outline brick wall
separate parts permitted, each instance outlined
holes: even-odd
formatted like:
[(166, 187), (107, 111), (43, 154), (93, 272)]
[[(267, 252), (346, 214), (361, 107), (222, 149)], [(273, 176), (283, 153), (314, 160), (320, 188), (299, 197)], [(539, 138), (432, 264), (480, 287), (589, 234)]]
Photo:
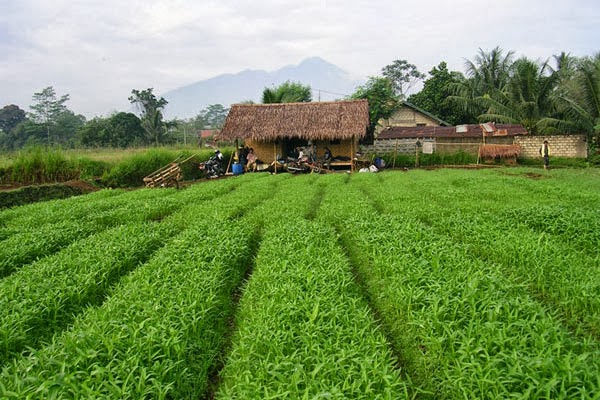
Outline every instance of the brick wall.
[[(466, 137), (468, 138), (430, 138), (420, 139), (422, 143), (428, 141), (433, 143), (433, 151), (443, 153), (456, 153), (460, 151), (472, 154), (477, 156), (479, 147), (482, 143), (480, 138)], [(397, 152), (399, 154), (415, 154), (416, 138), (408, 139), (392, 139), (386, 140), (380, 139), (376, 139), (373, 145), (369, 146), (362, 146), (363, 152), (378, 154), (385, 154)], [(513, 144), (513, 137), (497, 137), (493, 138), (486, 138), (486, 143), (503, 144)]]
[(530, 158), (539, 157), (539, 150), (544, 140), (548, 140), (549, 144), (550, 156), (560, 157), (583, 158), (587, 158), (587, 144), (585, 135), (555, 135), (551, 136), (519, 136), (515, 137), (515, 144), (521, 145), (521, 156)]
[[(521, 156), (528, 158), (539, 157), (539, 149), (544, 140), (548, 140), (550, 148), (550, 156), (576, 158), (587, 158), (587, 143), (585, 140), (585, 135), (555, 135), (553, 136), (528, 136), (500, 137), (486, 138), (486, 143), (491, 144), (516, 144), (521, 146)], [(369, 146), (361, 146), (361, 151), (371, 154), (384, 154), (393, 153), (397, 150), (398, 153), (412, 154), (415, 150), (416, 139), (398, 139), (382, 140), (376, 139), (373, 145)], [(451, 153), (462, 151), (477, 155), (480, 139), (475, 138), (436, 138), (434, 146), (434, 152)]]
[(398, 154), (405, 154), (407, 153), (414, 154), (415, 150), (416, 143), (416, 139), (395, 139), (393, 140), (375, 140), (373, 145), (367, 146), (361, 146), (362, 151), (371, 154), (384, 154), (393, 153), (397, 150)]

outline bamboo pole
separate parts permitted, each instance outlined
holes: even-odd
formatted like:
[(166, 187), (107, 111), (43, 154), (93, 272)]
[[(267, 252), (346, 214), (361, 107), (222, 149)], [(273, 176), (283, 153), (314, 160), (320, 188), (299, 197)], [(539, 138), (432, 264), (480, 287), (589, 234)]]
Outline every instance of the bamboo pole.
[(396, 139), (395, 142), (395, 146), (394, 157), (393, 162), (392, 169), (395, 169), (395, 165), (398, 152), (398, 139)]
[(277, 145), (275, 140), (274, 143), (274, 174), (277, 174)]
[(226, 175), (230, 174), (228, 172), (231, 165), (232, 160), (235, 153), (236, 152), (232, 152), (230, 156), (229, 162), (228, 163), (227, 168), (225, 172), (225, 176)]
[(419, 167), (419, 146), (417, 145), (415, 145), (415, 166), (416, 168)]
[(355, 136), (352, 136), (351, 140), (350, 151), (351, 169), (351, 173), (355, 172), (356, 167), (355, 166), (354, 160), (356, 155), (355, 147)]

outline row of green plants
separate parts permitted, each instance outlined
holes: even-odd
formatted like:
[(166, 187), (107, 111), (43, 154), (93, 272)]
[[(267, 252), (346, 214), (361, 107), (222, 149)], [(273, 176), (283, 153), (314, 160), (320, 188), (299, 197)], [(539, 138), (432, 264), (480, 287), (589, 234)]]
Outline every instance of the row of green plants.
[[(471, 206), (478, 210), (466, 218), (458, 211), (468, 198), (476, 203), (480, 203), (469, 189), (456, 191), (450, 195), (441, 192), (428, 203), (428, 213), (436, 215), (445, 214), (444, 218), (425, 218), (429, 226), (458, 242), (468, 244), (470, 256), (494, 263), (515, 280), (528, 286), (532, 295), (538, 298), (553, 310), (560, 311), (568, 326), (582, 335), (600, 336), (600, 303), (595, 293), (600, 286), (599, 274), (589, 272), (597, 270), (600, 263), (598, 248), (600, 241), (600, 225), (596, 203), (581, 201), (592, 196), (593, 191), (580, 182), (570, 182), (571, 190), (565, 191), (565, 186), (556, 189), (554, 179), (548, 177), (529, 182), (529, 191), (516, 188), (506, 193), (496, 207)], [(405, 206), (411, 201), (406, 198), (402, 201), (381, 200), (392, 214), (408, 214), (412, 211)], [(487, 190), (498, 190), (498, 181), (480, 184), (480, 195)], [(539, 191), (544, 198), (536, 204), (531, 201), (531, 189)], [(397, 184), (393, 179), (379, 187), (388, 188)], [(445, 178), (453, 182), (452, 173), (444, 173)], [(514, 197), (508, 208), (508, 196)], [(473, 179), (472, 184), (479, 183)]]
[[(373, 306), (382, 317), (411, 385), (408, 390), (415, 396), (431, 398), (506, 398), (519, 395), (528, 398), (591, 398), (598, 394), (598, 342), (571, 334), (556, 311), (542, 303), (518, 281), (514, 281), (503, 265), (479, 258), (470, 253), (472, 242), (455, 242), (450, 234), (433, 231), (431, 225), (418, 219), (412, 210), (429, 211), (441, 227), (448, 222), (443, 213), (428, 205), (433, 197), (423, 193), (414, 199), (401, 195), (404, 191), (392, 190), (405, 180), (393, 177), (387, 186), (385, 177), (359, 177), (343, 188), (331, 185), (320, 212), (322, 217), (336, 224), (369, 294)], [(463, 219), (468, 220), (470, 214), (463, 209)], [(493, 230), (493, 223), (481, 229)]]
[[(118, 206), (112, 201), (108, 201), (113, 207), (87, 214), (82, 218), (59, 220), (45, 224), (40, 221), (39, 227), (35, 226), (35, 213), (29, 216), (33, 226), (22, 226), (17, 229), (8, 227), (8, 231), (12, 233), (1, 242), (0, 251), (0, 277), (8, 275), (22, 266), (34, 260), (54, 253), (76, 241), (114, 226), (139, 221), (148, 221), (159, 220), (172, 213), (180, 206), (182, 200), (169, 196), (170, 192), (159, 192), (151, 199), (135, 200), (135, 196), (117, 197), (125, 201)], [(70, 211), (77, 214), (74, 208), (65, 208), (65, 212)]]
[[(13, 362), (1, 373), (0, 395), (4, 398), (23, 398), (29, 396), (55, 397), (184, 398), (198, 397), (207, 390), (217, 357), (222, 353), (234, 308), (234, 291), (239, 287), (249, 265), (257, 239), (256, 229), (241, 218), (250, 209), (268, 195), (258, 179), (239, 190), (240, 180), (224, 180), (178, 192), (177, 196), (184, 196), (190, 203), (167, 219), (155, 224), (163, 235), (171, 224), (182, 229), (181, 233), (173, 235), (160, 250), (108, 291), (108, 296), (101, 306), (87, 309), (76, 318), (71, 328), (55, 336), (50, 343)], [(73, 273), (72, 279), (88, 281), (81, 270)], [(218, 196), (202, 199), (203, 195), (212, 191), (221, 192)], [(61, 286), (65, 296), (71, 291)], [(149, 236), (160, 236), (157, 231)], [(152, 240), (146, 237), (139, 241)]]
[(159, 221), (186, 205), (201, 202), (209, 202), (215, 197), (228, 193), (240, 184), (239, 180), (227, 181), (215, 188), (201, 185), (193, 190), (179, 192), (174, 189), (153, 190), (149, 189), (128, 192), (114, 191), (106, 191), (92, 194), (87, 202), (82, 198), (71, 198), (45, 203), (39, 203), (3, 211), (0, 216), (0, 277), (7, 276), (21, 267), (37, 259), (53, 254), (74, 242), (118, 225), (147, 221)]
[(7, 398), (23, 398), (27, 396), (86, 398), (192, 398), (203, 392), (212, 362), (219, 353), (220, 346), (227, 329), (227, 316), (231, 311), (231, 292), (243, 276), (243, 269), (249, 255), (252, 232), (246, 227), (233, 223), (214, 235), (215, 243), (205, 241), (205, 232), (217, 222), (204, 217), (194, 228), (185, 231), (147, 263), (137, 269), (122, 282), (111, 297), (100, 307), (89, 311), (77, 319), (70, 330), (55, 338), (52, 343), (3, 371), (2, 381), (6, 382), (0, 393)]
[[(47, 236), (57, 227), (54, 217), (64, 218), (64, 227), (101, 227), (60, 247), (40, 253), (0, 280), (1, 318), (5, 365), (0, 377), (0, 398), (105, 398), (320, 398), (595, 398), (599, 395), (598, 286), (597, 220), (600, 176), (595, 170), (556, 170), (545, 173), (533, 167), (477, 171), (447, 170), (331, 175), (250, 174), (202, 183), (183, 190), (105, 191), (82, 197), (0, 211), (2, 243), (34, 231), (36, 217)], [(102, 210), (97, 217), (87, 213), (94, 208)]]
[(245, 219), (263, 231), (251, 276), (244, 287), (235, 322), (235, 330), (230, 351), (220, 375), (215, 398), (313, 398), (324, 397), (347, 398), (402, 398), (402, 389), (389, 348), (354, 279), (348, 260), (335, 239), (336, 234), (329, 226), (313, 221), (326, 189), (316, 175), (289, 176), (277, 175), (278, 184), (270, 193), (270, 198), (249, 212)]
[(165, 243), (177, 230), (170, 224), (139, 223), (116, 227), (77, 242), (62, 251), (21, 268), (18, 272), (0, 281), (0, 292), (4, 294), (0, 299), (0, 363), (4, 363), (27, 348), (32, 348), (42, 341), (47, 340), (56, 332), (65, 327), (86, 307), (101, 303), (109, 287), (123, 275), (132, 270), (149, 258), (155, 250)]
[(143, 190), (135, 191), (113, 190), (104, 190), (95, 192), (85, 196), (77, 196), (48, 202), (32, 203), (21, 207), (4, 210), (0, 215), (0, 230), (3, 236), (28, 231), (34, 231), (46, 225), (59, 222), (66, 223), (84, 223), (92, 220), (101, 214), (119, 209), (127, 206), (130, 201), (147, 201), (151, 202), (163, 197), (171, 195), (176, 192), (170, 190), (162, 191)]
[[(285, 398), (312, 398), (397, 399), (403, 397), (402, 384), (386, 340), (355, 282), (347, 258), (335, 239), (336, 233), (328, 225), (307, 220), (301, 216), (287, 216), (287, 219), (269, 225), (258, 252), (252, 276), (245, 287), (236, 318), (236, 330), (231, 351), (224, 368), (216, 398), (230, 399)], [(289, 225), (295, 226), (291, 235), (282, 235)]]

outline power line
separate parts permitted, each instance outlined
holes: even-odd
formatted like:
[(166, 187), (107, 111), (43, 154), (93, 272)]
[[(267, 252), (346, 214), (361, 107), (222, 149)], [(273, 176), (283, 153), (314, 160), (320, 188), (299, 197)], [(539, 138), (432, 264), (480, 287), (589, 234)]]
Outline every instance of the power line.
[(321, 89), (312, 89), (313, 91), (317, 91), (318, 93), (318, 101), (320, 101), (321, 93), (321, 92), (325, 93), (330, 94), (347, 97), (351, 95), (347, 94), (345, 94), (333, 92)]

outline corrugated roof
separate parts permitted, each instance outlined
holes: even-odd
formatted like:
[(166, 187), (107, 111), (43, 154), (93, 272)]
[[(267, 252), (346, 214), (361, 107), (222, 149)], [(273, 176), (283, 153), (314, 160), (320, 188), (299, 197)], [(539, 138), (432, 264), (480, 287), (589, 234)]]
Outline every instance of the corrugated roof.
[(350, 101), (290, 103), (262, 104), (238, 104), (232, 105), (219, 137), (228, 140), (233, 140), (237, 138), (262, 141), (280, 138), (300, 138), (310, 140), (320, 140), (345, 139), (364, 136), (369, 122), (369, 112), (367, 100), (353, 100)]
[[(456, 127), (452, 126), (430, 126), (408, 127), (391, 127), (380, 132), (377, 138), (379, 140), (409, 138), (438, 137), (450, 138), (471, 137), (482, 137), (482, 127), (478, 124), (470, 124), (468, 125), (462, 125), (464, 132), (457, 133)], [(492, 133), (487, 133), (486, 136), (511, 136), (524, 135), (528, 134), (527, 130), (522, 126), (517, 124), (495, 124), (495, 129)]]

